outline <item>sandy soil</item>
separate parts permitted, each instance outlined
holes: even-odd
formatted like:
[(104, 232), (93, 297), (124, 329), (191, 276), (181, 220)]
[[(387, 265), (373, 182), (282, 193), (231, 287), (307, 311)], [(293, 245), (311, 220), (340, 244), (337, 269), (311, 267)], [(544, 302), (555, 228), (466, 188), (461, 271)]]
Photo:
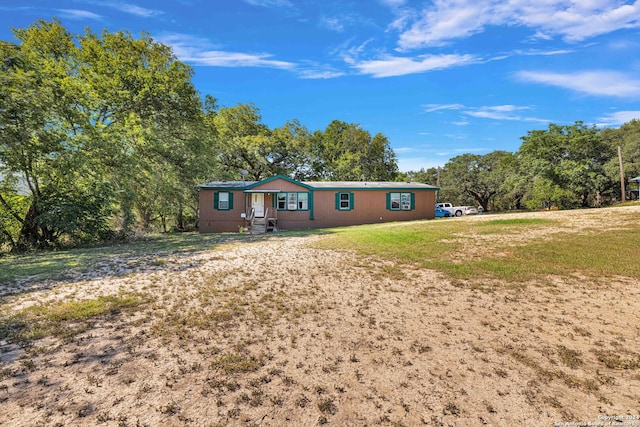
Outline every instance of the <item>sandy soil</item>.
[[(627, 425), (640, 425), (640, 279), (616, 278), (545, 277), (523, 285), (454, 282), (434, 271), (363, 258), (351, 253), (314, 249), (308, 245), (322, 236), (284, 237), (276, 235), (266, 240), (228, 245), (186, 256), (161, 256), (151, 264), (122, 259), (96, 267), (95, 271), (58, 282), (22, 283), (25, 291), (3, 301), (15, 311), (43, 301), (93, 298), (135, 291), (152, 299), (135, 310), (103, 317), (84, 332), (66, 339), (45, 339), (25, 349), (0, 342), (0, 425), (15, 426), (99, 425), (112, 426), (279, 426), (283, 425), (396, 426), (552, 426), (564, 422), (593, 423), (611, 421), (613, 416), (629, 416)], [(560, 216), (576, 233), (595, 225), (614, 228), (620, 225), (611, 209), (594, 211), (523, 214)], [(517, 236), (522, 241), (541, 236), (538, 232)], [(486, 216), (451, 221), (483, 221)], [(473, 256), (473, 247), (463, 256)], [(626, 208), (640, 214), (640, 208)], [(5, 291), (16, 284), (4, 284)]]

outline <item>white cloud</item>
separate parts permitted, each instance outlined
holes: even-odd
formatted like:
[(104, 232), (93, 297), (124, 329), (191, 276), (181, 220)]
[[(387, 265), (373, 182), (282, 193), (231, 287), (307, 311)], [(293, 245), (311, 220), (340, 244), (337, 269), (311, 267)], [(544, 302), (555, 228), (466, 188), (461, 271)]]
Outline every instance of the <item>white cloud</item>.
[(630, 4), (623, 0), (540, 0), (533, 2), (526, 0), (486, 0), (480, 2), (476, 0), (434, 0), (430, 5), (424, 8), (408, 29), (400, 34), (398, 44), (401, 50), (405, 50), (442, 45), (459, 38), (465, 38), (484, 31), (486, 27), (494, 25), (520, 26), (532, 29), (536, 38), (547, 39), (559, 36), (570, 42), (577, 42), (589, 38), (627, 28), (640, 28), (640, 0), (636, 0)]
[(348, 64), (352, 65), (357, 63), (359, 61), (357, 59), (360, 54), (364, 52), (367, 46), (373, 39), (369, 39), (356, 46), (350, 46), (350, 41), (344, 43), (336, 48), (332, 53), (341, 56), (344, 61)]
[(576, 50), (568, 49), (564, 49), (544, 50), (533, 49), (529, 50), (517, 50), (512, 53), (517, 55), (528, 56), (549, 56), (562, 55), (572, 53)]
[(88, 11), (73, 9), (57, 9), (63, 17), (70, 19), (93, 19), (98, 20), (102, 19), (102, 16)]
[(260, 67), (267, 68), (290, 69), (294, 68), (295, 64), (288, 62), (269, 59), (272, 55), (264, 53), (258, 54), (251, 54), (238, 52), (218, 51), (202, 51), (192, 56), (184, 60), (198, 65), (226, 67)]
[(321, 25), (326, 28), (333, 31), (340, 32), (344, 31), (345, 27), (343, 19), (336, 17), (322, 17), (320, 21)]
[[(470, 107), (460, 104), (425, 104), (425, 112), (430, 113), (449, 110), (461, 110), (461, 113), (467, 116), (476, 118), (496, 120), (521, 121), (526, 121), (546, 123), (550, 122), (550, 120), (528, 116), (522, 113), (534, 109), (529, 106), (519, 106), (507, 104), (490, 106)], [(471, 124), (466, 120), (462, 119), (451, 123), (458, 126), (465, 126)]]
[(476, 109), (464, 111), (465, 114), (472, 117), (489, 119), (500, 120), (524, 120), (517, 112), (531, 109), (530, 107), (526, 107), (510, 105), (499, 105), (497, 106), (483, 106)]
[[(451, 139), (458, 140), (464, 140), (468, 139), (468, 135), (464, 134), (445, 134), (446, 137)], [(463, 151), (465, 150), (460, 150)], [(455, 149), (454, 151), (456, 151)]]
[(396, 153), (412, 153), (417, 151), (417, 148), (415, 147), (397, 147), (399, 148), (395, 148), (394, 151)]
[(445, 69), (480, 62), (477, 58), (471, 55), (465, 55), (450, 54), (446, 55), (427, 55), (414, 58), (391, 56), (385, 56), (381, 59), (373, 60), (367, 60), (353, 63), (353, 67), (358, 69), (363, 74), (369, 74), (375, 77), (390, 77)]
[(406, 0), (379, 0), (380, 2), (381, 3), (390, 7), (396, 7), (403, 6), (406, 2)]
[(344, 75), (344, 72), (328, 69), (323, 69), (308, 69), (299, 71), (298, 74), (302, 79), (327, 79), (340, 77)]
[(562, 73), (527, 71), (521, 71), (516, 75), (522, 80), (529, 82), (539, 83), (563, 88), (590, 95), (620, 97), (640, 97), (640, 80), (623, 73), (615, 71), (588, 71), (562, 74)]
[(172, 47), (173, 51), (180, 60), (197, 65), (206, 66), (231, 67), (253, 67), (272, 68), (290, 70), (295, 68), (296, 64), (289, 62), (271, 59), (272, 55), (267, 53), (251, 53), (233, 52), (216, 49), (207, 40), (187, 35), (174, 33), (172, 34), (165, 34), (155, 38), (159, 41)]
[(506, 104), (508, 105), (485, 106), (470, 108), (464, 111), (464, 114), (471, 117), (495, 120), (517, 121), (521, 121), (545, 123), (549, 123), (551, 120), (528, 116), (522, 113), (534, 109), (529, 106), (517, 106)]
[(150, 17), (160, 15), (164, 13), (162, 11), (144, 8), (131, 4), (126, 3), (112, 2), (106, 2), (102, 3), (97, 3), (111, 8), (116, 9), (122, 12), (141, 17)]
[(466, 37), (482, 31), (484, 26), (489, 23), (490, 14), (489, 5), (484, 2), (470, 1), (465, 0), (461, 1), (436, 0), (433, 6), (422, 11), (421, 18), (406, 31), (400, 35), (399, 43), (400, 49), (407, 49), (443, 45), (447, 40)]
[(355, 14), (347, 14), (343, 13), (338, 16), (328, 16), (324, 15), (319, 18), (319, 25), (324, 28), (338, 32), (344, 32), (349, 27), (360, 26), (364, 25), (369, 26), (375, 26), (375, 23), (365, 17)]
[(254, 6), (265, 7), (269, 8), (272, 7), (293, 7), (293, 3), (288, 0), (243, 0), (247, 3)]
[(428, 104), (424, 105), (426, 113), (427, 112), (433, 112), (441, 110), (459, 110), (465, 108), (464, 105), (460, 104)]
[(598, 119), (601, 122), (596, 125), (599, 126), (606, 127), (609, 126), (619, 126), (631, 121), (632, 119), (640, 120), (640, 111), (619, 111), (617, 112), (608, 114)]
[(537, 17), (523, 16), (522, 23), (527, 26), (539, 26), (543, 33), (562, 36), (568, 41), (580, 41), (588, 38), (626, 28), (638, 28), (640, 24), (640, 2), (636, 1), (632, 5), (622, 1), (606, 0), (595, 0), (579, 2), (561, 2), (559, 7), (549, 9), (553, 12), (552, 16), (537, 15)]
[(250, 53), (234, 52), (221, 49), (221, 46), (213, 44), (206, 39), (178, 33), (165, 33), (154, 38), (160, 42), (172, 47), (174, 54), (182, 61), (201, 66), (232, 67), (250, 67), (271, 68), (291, 71), (295, 73), (302, 79), (328, 79), (342, 76), (346, 74), (328, 65), (308, 61), (299, 64), (291, 62), (275, 60), (271, 54), (265, 53)]

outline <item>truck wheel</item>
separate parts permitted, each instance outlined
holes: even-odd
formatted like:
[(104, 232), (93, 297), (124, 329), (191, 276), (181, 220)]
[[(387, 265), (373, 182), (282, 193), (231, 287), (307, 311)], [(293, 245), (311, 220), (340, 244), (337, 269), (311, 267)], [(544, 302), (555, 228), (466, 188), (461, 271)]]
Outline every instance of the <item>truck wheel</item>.
[(455, 212), (455, 216), (457, 217), (461, 217), (462, 215), (462, 211), (458, 210)]

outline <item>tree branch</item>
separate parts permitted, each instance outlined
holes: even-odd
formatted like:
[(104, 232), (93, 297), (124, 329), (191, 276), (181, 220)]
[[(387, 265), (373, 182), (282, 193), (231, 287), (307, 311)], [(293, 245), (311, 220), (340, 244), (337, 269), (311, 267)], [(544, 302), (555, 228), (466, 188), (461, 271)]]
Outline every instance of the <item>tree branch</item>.
[(0, 202), (15, 219), (23, 225), (25, 224), (25, 223), (24, 219), (20, 217), (6, 201), (3, 197), (1, 193), (0, 196)]

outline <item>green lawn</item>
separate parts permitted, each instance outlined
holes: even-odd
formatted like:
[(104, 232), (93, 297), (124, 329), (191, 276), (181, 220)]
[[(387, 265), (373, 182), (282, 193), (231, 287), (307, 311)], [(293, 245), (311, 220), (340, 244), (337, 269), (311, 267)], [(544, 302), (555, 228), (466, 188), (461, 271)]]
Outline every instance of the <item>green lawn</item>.
[[(577, 231), (550, 214), (549, 219), (512, 217), (502, 215), (490, 220), (474, 221), (447, 219), (401, 224), (382, 224), (279, 233), (260, 236), (233, 234), (202, 234), (193, 233), (152, 236), (135, 242), (49, 252), (39, 252), (22, 255), (6, 255), (0, 258), (0, 283), (29, 278), (33, 280), (63, 278), (66, 274), (90, 271), (99, 263), (120, 262), (149, 262), (162, 265), (164, 257), (189, 254), (198, 251), (212, 249), (226, 243), (256, 241), (267, 238), (280, 238), (318, 233), (327, 234), (325, 238), (314, 244), (317, 248), (353, 250), (365, 256), (373, 256), (440, 271), (454, 278), (495, 278), (513, 281), (527, 280), (547, 274), (580, 274), (588, 276), (617, 275), (640, 278), (640, 222), (633, 214), (615, 216), (614, 223)], [(522, 235), (538, 230), (539, 236), (522, 240)], [(546, 229), (554, 231), (545, 234)]]
[[(585, 229), (577, 232), (558, 220), (533, 218), (506, 218), (484, 221), (470, 221), (442, 220), (416, 223), (404, 226), (372, 225), (333, 229), (334, 235), (318, 243), (318, 248), (353, 250), (365, 256), (375, 256), (405, 264), (411, 264), (439, 271), (457, 279), (484, 278), (511, 281), (524, 281), (547, 275), (579, 274), (592, 277), (617, 275), (640, 278), (640, 221), (632, 216), (621, 216), (616, 229), (598, 228)], [(520, 235), (537, 230), (540, 236), (521, 239)]]

